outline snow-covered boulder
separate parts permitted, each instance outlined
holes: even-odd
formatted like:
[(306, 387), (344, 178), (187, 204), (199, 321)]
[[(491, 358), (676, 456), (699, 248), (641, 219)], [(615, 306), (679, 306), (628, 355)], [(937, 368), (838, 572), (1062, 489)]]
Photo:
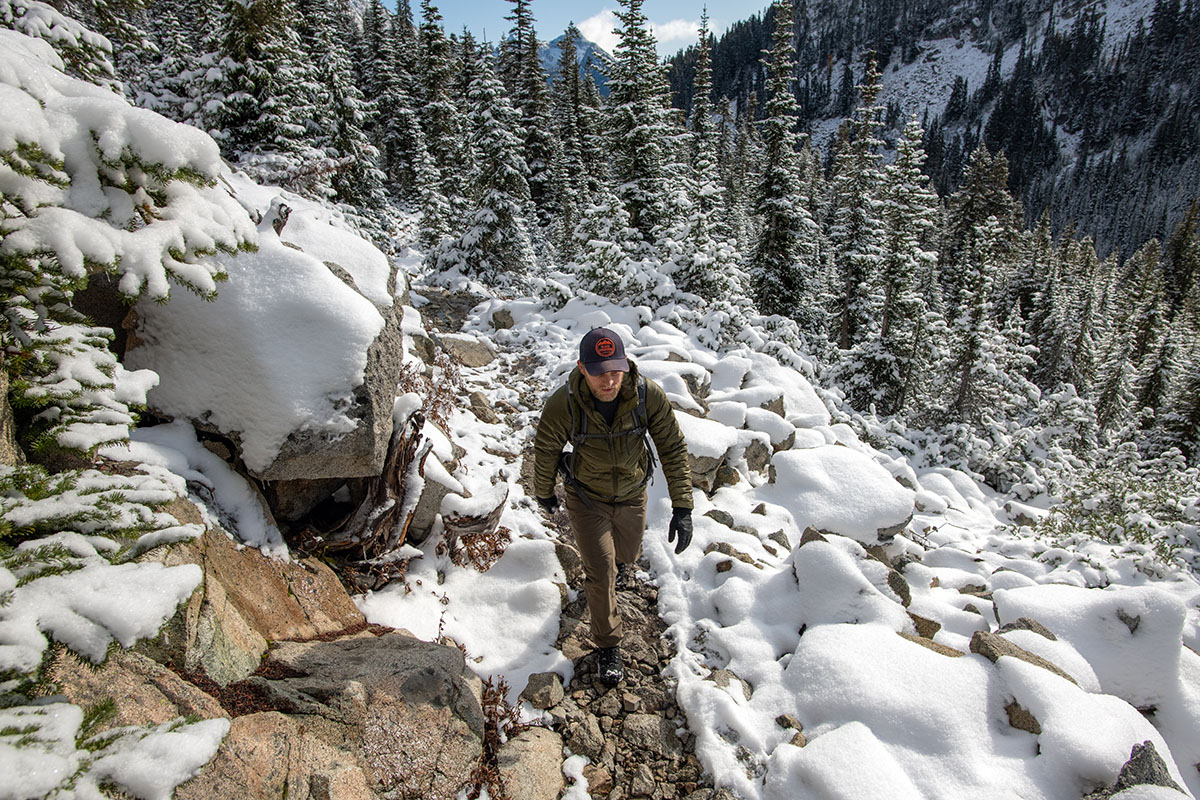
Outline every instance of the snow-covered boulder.
[(847, 447), (827, 445), (817, 448), (787, 451), (776, 454), (772, 460), (773, 481), (755, 490), (762, 500), (782, 506), (791, 512), (798, 528), (802, 530), (810, 526), (820, 530), (844, 535), (868, 545), (900, 532), (912, 517), (914, 506), (914, 492), (897, 482), (888, 471), (865, 454)]
[[(381, 470), (392, 431), (392, 407), (403, 354), (402, 311), (387, 295), (394, 281), (383, 253), (330, 224), (319, 224), (325, 210), (289, 196), (292, 209), (283, 237), (293, 225), (299, 230), (285, 243), (264, 220), (256, 252), (216, 256), (230, 277), (210, 303), (186, 292), (174, 292), (167, 304), (139, 303), (135, 345), (128, 350), (127, 363), (156, 371), (162, 380), (147, 398), (152, 408), (163, 414), (190, 421), (198, 428), (221, 434), (233, 442), (246, 469), (257, 478), (269, 481), (374, 476)], [(275, 200), (271, 191), (230, 175), (240, 200), (266, 209)], [(341, 242), (336, 270), (318, 256), (331, 256), (318, 242), (323, 232)]]

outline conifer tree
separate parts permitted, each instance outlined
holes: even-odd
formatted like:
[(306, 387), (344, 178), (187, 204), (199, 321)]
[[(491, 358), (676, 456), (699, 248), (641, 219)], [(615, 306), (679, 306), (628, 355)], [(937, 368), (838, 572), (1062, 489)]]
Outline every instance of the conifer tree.
[[(1000, 226), (1000, 238), (994, 245), (998, 250), (1001, 266), (1009, 266), (1014, 262), (1019, 240), (1017, 234), (1020, 229), (1021, 211), (1007, 189), (1008, 173), (1007, 159), (1002, 153), (993, 156), (982, 143), (972, 153), (963, 178), (962, 188), (951, 197), (947, 214), (947, 225), (939, 253), (941, 273), (947, 302), (952, 310), (957, 308), (960, 285), (959, 276), (965, 274), (971, 268), (963, 263), (972, 251), (974, 244), (972, 238), (989, 217), (994, 217)], [(997, 275), (998, 285), (1003, 288), (1007, 275)]]
[(300, 121), (313, 101), (300, 95), (306, 63), (295, 28), (295, 12), (292, 0), (225, 0), (217, 69), (211, 71), (210, 78), (214, 85), (215, 97), (205, 110), (206, 123), (228, 157), (261, 178), (289, 184), (295, 172), (314, 152), (305, 138), (307, 131)]
[(1163, 255), (1163, 265), (1165, 276), (1167, 296), (1172, 309), (1179, 309), (1190, 292), (1192, 285), (1200, 280), (1200, 200), (1194, 199), (1184, 217), (1176, 227), (1167, 242)]
[(962, 277), (957, 315), (951, 326), (951, 344), (943, 387), (943, 398), (950, 421), (978, 425), (988, 418), (1002, 418), (1002, 354), (1005, 349), (992, 312), (993, 277), (997, 270), (1000, 251), (998, 243), (1003, 234), (1000, 223), (990, 216), (970, 237), (972, 251), (965, 260), (965, 272)]
[(765, 314), (779, 314), (794, 319), (806, 333), (817, 336), (821, 332), (817, 290), (816, 260), (819, 231), (807, 210), (807, 200), (800, 193), (796, 127), (798, 110), (793, 91), (793, 6), (791, 0), (777, 0), (774, 7), (775, 26), (770, 54), (769, 83), (770, 96), (766, 105), (766, 118), (763, 123), (764, 166), (755, 206), (761, 221), (761, 228), (747, 263), (747, 269), (754, 283), (754, 294), (759, 309)]
[(615, 49), (613, 71), (609, 77), (608, 124), (612, 168), (618, 196), (627, 210), (633, 227), (647, 242), (652, 241), (654, 232), (668, 227), (670, 213), (665, 200), (668, 194), (668, 146), (675, 131), (670, 122), (669, 90), (657, 56), (655, 40), (642, 9), (643, 0), (620, 0), (623, 10), (616, 13), (622, 27), (618, 29), (619, 42)]
[(512, 62), (506, 79), (513, 105), (518, 111), (524, 132), (523, 155), (529, 169), (529, 185), (530, 197), (536, 209), (540, 227), (549, 227), (560, 209), (560, 199), (553, 189), (553, 169), (561, 147), (552, 122), (552, 103), (546, 75), (541, 65), (538, 50), (538, 42), (529, 0), (509, 0), (513, 5), (513, 12), (508, 17), (515, 25), (501, 47), (502, 55), (507, 53)]
[(467, 159), (466, 140), (463, 134), (464, 126), (460, 111), (451, 94), (455, 71), (455, 55), (453, 46), (444, 33), (441, 14), (431, 0), (421, 0), (422, 18), (419, 33), (419, 85), (415, 93), (417, 106), (420, 110), (426, 148), (434, 163), (440, 182), (439, 191), (449, 204), (453, 217), (459, 218), (465, 210), (467, 189), (464, 182), (467, 176)]
[(600, 176), (597, 172), (600, 160), (594, 150), (595, 133), (597, 122), (595, 111), (586, 104), (584, 82), (578, 69), (576, 43), (581, 35), (573, 24), (568, 26), (560, 45), (561, 56), (553, 89), (554, 123), (560, 145), (556, 162), (556, 177), (559, 212), (555, 221), (555, 242), (561, 259), (569, 261), (577, 257), (574, 234), (585, 209), (598, 192)]
[(529, 198), (527, 181), (528, 169), (520, 153), (521, 133), (518, 114), (509, 102), (485, 46), (477, 57), (475, 75), (468, 96), (471, 111), (468, 117), (471, 145), (480, 155), (476, 180), (470, 191), (475, 205), (468, 214), (464, 234), (441, 245), (434, 258), (435, 270), (456, 269), (494, 285), (526, 274), (535, 259), (523, 211)]
[(855, 346), (846, 363), (853, 365), (849, 376), (858, 389), (849, 396), (860, 407), (874, 402), (879, 413), (894, 414), (901, 410), (913, 374), (933, 367), (921, 340), (928, 309), (917, 285), (917, 276), (929, 272), (936, 262), (937, 254), (929, 247), (939, 226), (939, 201), (921, 170), (925, 155), (919, 146), (924, 136), (919, 124), (914, 118), (906, 127), (904, 137), (898, 142), (895, 163), (884, 168), (882, 192), (885, 231), (879, 277), (882, 293), (878, 331)]
[(719, 214), (724, 209), (723, 194), (716, 158), (717, 142), (712, 122), (710, 37), (706, 10), (702, 15), (693, 92), (693, 108), (690, 121), (692, 179), (688, 183), (691, 189), (690, 211), (680, 233), (680, 254), (676, 259), (678, 269), (674, 279), (679, 289), (699, 296), (708, 303), (723, 302), (732, 306), (744, 301), (744, 280), (737, 260), (735, 244), (731, 240)]
[(837, 268), (833, 315), (835, 319), (831, 335), (840, 350), (849, 350), (878, 334), (883, 297), (879, 274), (883, 253), (884, 227), (881, 205), (882, 170), (880, 133), (883, 108), (874, 103), (881, 88), (878, 71), (873, 58), (868, 65), (866, 83), (859, 86), (862, 101), (841, 134), (830, 191), (832, 197), (828, 238), (831, 253)]
[(586, 208), (576, 232), (578, 259), (578, 276), (581, 287), (616, 302), (628, 297), (632, 289), (629, 274), (633, 253), (639, 246), (639, 234), (632, 226), (630, 217), (619, 197), (606, 187), (601, 189), (598, 201)]
[(351, 22), (345, 15), (349, 8), (333, 0), (298, 0), (300, 25), (298, 31), (313, 68), (314, 115), (308, 122), (310, 140), (323, 150), (331, 170), (330, 189), (335, 200), (360, 209), (382, 209), (385, 204), (383, 173), (378, 166), (379, 152), (368, 139), (365, 129), (367, 105), (356, 84), (351, 57), (341, 33)]
[(191, 101), (197, 76), (190, 74), (199, 60), (183, 23), (184, 9), (180, 0), (160, 0), (155, 6), (156, 25), (153, 32), (156, 48), (155, 56), (149, 60), (145, 85), (138, 87), (126, 87), (132, 90), (134, 103), (180, 122), (188, 122), (192, 112)]

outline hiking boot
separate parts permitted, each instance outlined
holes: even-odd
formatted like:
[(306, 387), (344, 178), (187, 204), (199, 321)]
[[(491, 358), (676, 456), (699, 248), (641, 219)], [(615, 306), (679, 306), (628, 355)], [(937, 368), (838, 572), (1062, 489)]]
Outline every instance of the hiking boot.
[(619, 564), (616, 580), (616, 588), (622, 590), (633, 588), (635, 581), (635, 576), (634, 578), (635, 568), (633, 564)]
[(600, 648), (597, 652), (597, 666), (596, 673), (599, 680), (608, 685), (615, 685), (623, 678), (624, 672), (621, 654), (618, 646)]

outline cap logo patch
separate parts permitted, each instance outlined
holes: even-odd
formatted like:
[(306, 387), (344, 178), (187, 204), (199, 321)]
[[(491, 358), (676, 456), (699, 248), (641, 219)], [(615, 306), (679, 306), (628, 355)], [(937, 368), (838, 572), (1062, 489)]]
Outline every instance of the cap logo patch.
[(600, 338), (595, 344), (595, 352), (602, 358), (607, 358), (612, 357), (616, 350), (616, 346), (612, 339), (608, 338)]

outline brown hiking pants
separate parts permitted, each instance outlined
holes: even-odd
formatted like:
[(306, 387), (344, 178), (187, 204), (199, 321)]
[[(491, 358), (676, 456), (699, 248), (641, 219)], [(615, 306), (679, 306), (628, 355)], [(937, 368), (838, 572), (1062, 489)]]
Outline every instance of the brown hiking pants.
[(646, 512), (646, 498), (644, 492), (638, 502), (623, 504), (611, 504), (589, 499), (590, 506), (569, 489), (566, 493), (566, 507), (584, 567), (584, 587), (593, 637), (598, 648), (619, 645), (624, 631), (616, 597), (616, 581), (618, 564), (633, 563), (640, 557)]

